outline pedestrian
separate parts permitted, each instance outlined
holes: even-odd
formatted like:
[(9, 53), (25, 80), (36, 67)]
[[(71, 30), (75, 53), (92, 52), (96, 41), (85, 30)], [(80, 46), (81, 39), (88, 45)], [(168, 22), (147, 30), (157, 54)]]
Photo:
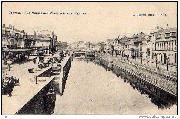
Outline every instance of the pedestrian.
[(8, 71), (10, 71), (10, 64), (8, 62), (7, 67), (8, 65)]
[(159, 66), (158, 68), (157, 66), (158, 72), (160, 70)]
[(10, 68), (10, 66), (12, 62), (11, 60), (8, 60), (7, 63), (8, 70), (10, 71), (11, 66)]
[(14, 82), (13, 84), (12, 78), (9, 78), (9, 80), (7, 84), (7, 92), (10, 98), (12, 96), (12, 92), (14, 87)]
[(37, 57), (33, 59), (34, 64), (36, 64), (36, 61)]
[(7, 63), (7, 60), (5, 58), (4, 60), (4, 65), (8, 64)]

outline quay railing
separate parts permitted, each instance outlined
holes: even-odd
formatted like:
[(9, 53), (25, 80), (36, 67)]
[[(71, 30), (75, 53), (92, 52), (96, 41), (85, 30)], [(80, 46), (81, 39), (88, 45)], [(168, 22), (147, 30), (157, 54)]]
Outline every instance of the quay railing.
[[(177, 96), (177, 79), (175, 79), (171, 77), (165, 77), (164, 75), (160, 75), (159, 73), (151, 71), (148, 67), (146, 67), (143, 65), (139, 65), (132, 62), (129, 62), (125, 60), (121, 60), (116, 58), (110, 58), (103, 56), (105, 55), (99, 55), (98, 53), (97, 58), (98, 56), (100, 61), (101, 59), (102, 64), (107, 66), (107, 67), (112, 69), (112, 70), (116, 70), (120, 69), (125, 70), (125, 71), (137, 76), (138, 77), (158, 87), (167, 92), (168, 92), (173, 95)], [(114, 71), (117, 72), (118, 74), (118, 71)], [(113, 69), (114, 67), (116, 69)]]

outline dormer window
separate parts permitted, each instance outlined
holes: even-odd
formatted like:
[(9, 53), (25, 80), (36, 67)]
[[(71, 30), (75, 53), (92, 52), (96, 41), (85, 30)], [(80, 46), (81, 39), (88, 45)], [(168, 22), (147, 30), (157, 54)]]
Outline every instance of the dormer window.
[(18, 37), (20, 35), (17, 33), (15, 33), (15, 36)]
[(170, 36), (173, 38), (176, 38), (176, 32), (171, 32)]
[(170, 33), (165, 33), (165, 39), (169, 39), (170, 37)]
[(160, 33), (157, 37), (157, 39), (160, 39), (161, 38), (161, 34)]

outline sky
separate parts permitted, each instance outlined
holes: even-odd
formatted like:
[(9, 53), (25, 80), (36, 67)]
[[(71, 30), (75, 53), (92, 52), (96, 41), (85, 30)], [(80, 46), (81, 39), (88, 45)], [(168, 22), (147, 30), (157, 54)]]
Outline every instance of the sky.
[[(169, 2), (3, 2), (2, 7), (2, 23), (7, 25), (12, 24), (16, 28), (20, 30), (24, 30), (29, 34), (33, 34), (34, 31), (38, 31), (45, 30), (53, 31), (57, 36), (59, 41), (66, 41), (70, 43), (78, 41), (88, 41), (93, 42), (104, 41), (108, 39), (120, 37), (126, 35), (130, 35), (135, 33), (142, 32), (148, 33), (157, 26), (160, 26), (166, 28), (167, 23), (169, 27), (177, 27), (177, 3)], [(68, 15), (70, 14), (63, 15), (61, 14), (57, 15), (49, 13), (52, 12), (69, 12), (74, 14)], [(42, 14), (38, 15), (34, 14), (25, 14), (28, 12), (48, 12), (48, 14)], [(156, 16), (137, 16), (144, 13), (145, 14), (153, 14)], [(23, 14), (10, 14), (10, 12), (20, 12)], [(86, 14), (75, 15), (75, 12), (86, 13)], [(163, 15), (166, 14), (166, 16)]]

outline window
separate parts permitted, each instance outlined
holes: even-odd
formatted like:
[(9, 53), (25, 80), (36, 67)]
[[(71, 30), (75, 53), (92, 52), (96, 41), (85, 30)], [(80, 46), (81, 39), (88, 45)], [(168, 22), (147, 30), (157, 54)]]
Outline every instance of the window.
[(171, 32), (171, 35), (170, 36), (174, 38), (176, 38), (176, 32)]
[(151, 49), (147, 48), (147, 56), (150, 56), (150, 50)]
[(154, 53), (152, 53), (152, 59), (154, 59)]
[(170, 37), (170, 33), (165, 33), (165, 39), (169, 39)]
[(161, 50), (161, 42), (160, 45), (160, 49), (158, 50)]
[(2, 30), (2, 34), (5, 35), (5, 30)]
[(164, 44), (162, 42), (162, 50), (164, 50)]
[(164, 41), (164, 50), (166, 50), (166, 43)]

